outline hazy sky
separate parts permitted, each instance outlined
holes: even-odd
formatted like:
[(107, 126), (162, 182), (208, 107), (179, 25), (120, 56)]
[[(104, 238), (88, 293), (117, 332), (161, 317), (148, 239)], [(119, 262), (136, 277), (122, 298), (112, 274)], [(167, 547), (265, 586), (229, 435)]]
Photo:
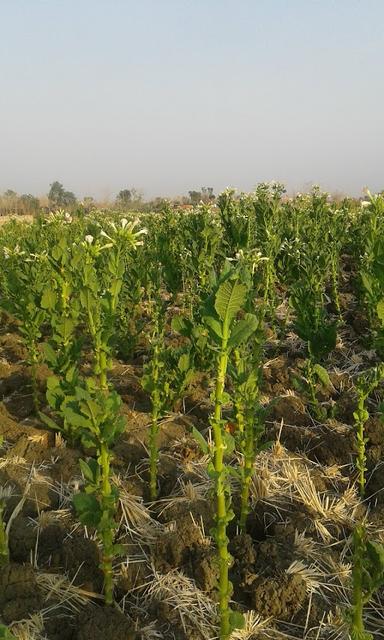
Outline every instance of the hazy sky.
[(208, 185), (218, 191), (230, 185), (250, 191), (258, 181), (275, 179), (285, 182), (290, 189), (301, 189), (313, 181), (326, 188), (358, 194), (366, 184), (373, 190), (384, 189), (384, 0), (0, 0), (0, 191), (11, 188), (21, 193), (45, 194), (54, 179), (78, 195), (113, 196), (120, 188), (136, 186), (148, 196), (181, 194)]

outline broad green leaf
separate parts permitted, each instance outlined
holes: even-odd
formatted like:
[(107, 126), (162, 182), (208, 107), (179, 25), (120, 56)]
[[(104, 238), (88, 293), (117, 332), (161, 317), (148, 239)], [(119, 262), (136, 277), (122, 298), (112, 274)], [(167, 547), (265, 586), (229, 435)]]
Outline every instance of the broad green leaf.
[(56, 389), (60, 386), (60, 381), (58, 377), (56, 376), (49, 376), (47, 379), (47, 389), (52, 390), (52, 391)]
[(55, 431), (60, 431), (61, 429), (53, 420), (46, 415), (39, 411), (38, 415), (42, 422), (50, 428)]
[(230, 622), (231, 630), (240, 629), (244, 629), (245, 627), (245, 619), (244, 615), (240, 612), (231, 610), (230, 613), (230, 618), (229, 616)]
[(368, 557), (372, 566), (370, 573), (370, 577), (372, 582), (372, 588), (375, 590), (379, 589), (384, 583), (384, 546), (379, 543), (367, 541), (366, 545), (366, 549)]
[(57, 364), (57, 358), (56, 353), (52, 346), (47, 341), (43, 346), (43, 350), (46, 361), (50, 364), (54, 366)]
[(186, 330), (187, 326), (187, 319), (180, 315), (179, 315), (172, 317), (171, 326), (172, 330), (179, 333), (183, 333)]
[(208, 444), (204, 437), (198, 429), (194, 426), (192, 428), (192, 434), (195, 440), (200, 447), (201, 450), (203, 454), (208, 454), (209, 450)]
[(178, 361), (178, 367), (179, 371), (183, 373), (187, 372), (190, 366), (190, 357), (188, 353), (183, 353), (180, 357)]
[(55, 292), (50, 288), (48, 288), (44, 290), (41, 300), (41, 307), (44, 309), (54, 309), (56, 305), (57, 301), (57, 296)]
[(215, 338), (219, 338), (219, 340), (221, 340), (223, 336), (222, 331), (222, 323), (218, 320), (212, 316), (205, 316), (204, 319), (205, 324), (206, 324), (213, 334)]
[(99, 475), (99, 467), (96, 461), (92, 458), (87, 462), (82, 459), (79, 459), (80, 468), (83, 474), (85, 479), (94, 484), (97, 484)]
[(372, 282), (372, 277), (370, 276), (366, 273), (362, 272), (361, 275), (362, 282), (364, 287), (368, 292), (371, 295), (373, 295)]
[(83, 525), (97, 527), (101, 521), (102, 515), (102, 511), (99, 502), (94, 494), (78, 493), (73, 496), (73, 502), (78, 518)]
[(384, 298), (377, 303), (377, 307), (376, 308), (378, 317), (383, 324), (384, 322)]
[(322, 384), (328, 389), (332, 389), (334, 387), (333, 386), (328, 373), (324, 367), (319, 364), (315, 364), (313, 368), (314, 371)]
[(75, 412), (72, 408), (68, 406), (64, 406), (62, 410), (64, 416), (68, 423), (73, 427), (77, 427), (87, 429), (91, 429), (90, 420), (79, 413)]
[(236, 281), (238, 280), (226, 279), (219, 287), (215, 297), (215, 309), (218, 315), (223, 322), (226, 321), (229, 325), (233, 319), (244, 304), (246, 296), (246, 286)]
[(233, 328), (228, 342), (228, 348), (234, 348), (247, 341), (250, 336), (257, 330), (258, 326), (258, 320), (256, 316), (252, 314), (246, 314), (244, 318), (239, 321)]
[(83, 432), (81, 435), (81, 441), (82, 445), (85, 450), (90, 449), (97, 447), (98, 443), (97, 439), (91, 433)]

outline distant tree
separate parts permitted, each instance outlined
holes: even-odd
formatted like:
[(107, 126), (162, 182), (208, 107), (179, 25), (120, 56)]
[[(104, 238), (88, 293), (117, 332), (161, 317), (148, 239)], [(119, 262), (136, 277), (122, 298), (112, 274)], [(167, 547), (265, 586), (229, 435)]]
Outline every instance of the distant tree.
[(202, 193), (200, 191), (192, 190), (188, 191), (188, 192), (191, 204), (195, 205), (199, 203), (201, 201), (202, 197)]
[(38, 198), (30, 194), (24, 194), (20, 196), (20, 202), (24, 210), (30, 212), (34, 212), (38, 211), (40, 207), (40, 203)]
[(209, 202), (215, 199), (215, 195), (214, 195), (212, 187), (202, 187), (200, 191), (195, 190), (191, 190), (188, 192), (189, 196), (190, 203), (193, 205), (197, 205), (201, 201), (205, 202)]
[(123, 209), (132, 208), (133, 204), (136, 207), (142, 203), (142, 197), (143, 199), (142, 193), (138, 190), (134, 188), (124, 189), (119, 192), (116, 198), (115, 202), (118, 207)]
[(55, 180), (50, 186), (50, 190), (48, 196), (50, 206), (55, 207), (68, 207), (72, 206), (76, 204), (76, 197), (73, 192), (66, 191), (61, 183)]
[(7, 189), (4, 193), (4, 197), (11, 199), (11, 198), (15, 198), (17, 197), (17, 193), (13, 190), (11, 189)]
[(128, 189), (122, 189), (118, 194), (116, 198), (116, 204), (119, 206), (123, 207), (127, 207), (132, 201), (132, 190)]
[(211, 187), (202, 187), (201, 190), (202, 196), (202, 200), (206, 202), (210, 201), (215, 199), (215, 196), (213, 192), (213, 188)]

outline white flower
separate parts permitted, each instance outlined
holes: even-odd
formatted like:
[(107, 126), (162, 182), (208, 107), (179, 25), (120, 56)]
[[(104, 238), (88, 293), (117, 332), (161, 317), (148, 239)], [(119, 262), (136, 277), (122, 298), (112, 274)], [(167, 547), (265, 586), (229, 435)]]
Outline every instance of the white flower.
[(72, 221), (72, 216), (67, 212), (65, 212), (64, 217), (65, 222), (67, 223), (71, 223)]
[(90, 245), (92, 244), (94, 239), (92, 235), (91, 236), (90, 234), (85, 236), (85, 241)]
[(121, 225), (122, 229), (125, 229), (126, 225), (127, 227), (128, 221), (126, 218), (122, 218), (121, 221)]
[(365, 208), (370, 206), (371, 204), (371, 202), (369, 201), (362, 201), (361, 204), (362, 207)]

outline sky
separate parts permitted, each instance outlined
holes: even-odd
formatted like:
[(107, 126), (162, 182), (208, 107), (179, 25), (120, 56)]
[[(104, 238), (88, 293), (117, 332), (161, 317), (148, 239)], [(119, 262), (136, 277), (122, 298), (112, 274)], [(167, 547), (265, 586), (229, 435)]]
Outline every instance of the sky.
[(330, 191), (359, 195), (365, 186), (374, 191), (384, 189), (384, 1), (375, 0), (0, 0), (0, 193), (10, 188), (20, 193), (45, 194), (56, 179), (80, 198), (90, 195), (100, 199), (113, 198), (120, 189), (136, 187), (147, 197), (179, 195), (206, 185), (214, 188), (216, 193), (230, 185), (249, 192), (260, 181), (278, 180), (285, 183), (289, 192), (308, 188), (313, 182)]

